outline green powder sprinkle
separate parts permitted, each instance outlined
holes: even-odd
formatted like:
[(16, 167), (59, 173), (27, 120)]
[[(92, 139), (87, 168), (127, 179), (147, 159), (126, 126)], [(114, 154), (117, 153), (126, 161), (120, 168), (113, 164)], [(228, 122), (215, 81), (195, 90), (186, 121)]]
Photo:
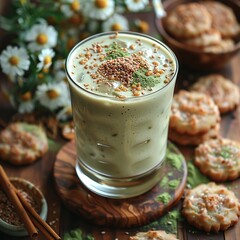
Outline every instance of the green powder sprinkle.
[(132, 76), (133, 76), (133, 84), (137, 84), (140, 83), (143, 88), (152, 87), (154, 87), (158, 82), (159, 84), (159, 77), (152, 75), (147, 76), (146, 74), (148, 71), (149, 70), (142, 68), (140, 68), (134, 72)]
[(227, 146), (224, 146), (222, 147), (220, 152), (216, 152), (215, 151), (214, 156), (219, 157), (224, 157), (222, 158), (227, 159), (231, 157), (232, 153), (232, 152), (231, 148)]
[(168, 186), (172, 189), (176, 189), (180, 182), (179, 180), (175, 179), (172, 180), (168, 182)]
[(81, 229), (73, 229), (75, 230), (71, 230), (70, 232), (64, 234), (64, 236), (63, 240), (94, 240), (94, 238), (93, 237), (89, 235), (85, 235), (82, 231)]
[(106, 49), (106, 55), (105, 59), (107, 60), (116, 59), (120, 57), (125, 57), (130, 56), (130, 54), (115, 42), (113, 43), (109, 46), (110, 47)]
[(169, 180), (167, 176), (164, 176), (161, 181), (160, 184), (161, 187), (165, 187), (169, 185), (168, 184)]
[(165, 192), (157, 196), (156, 200), (159, 201), (160, 201), (165, 204), (166, 204), (170, 201), (172, 197), (171, 196), (168, 192)]
[(197, 167), (190, 161), (187, 163), (188, 171), (187, 183), (189, 187), (193, 188), (199, 185), (200, 184), (204, 183), (208, 183), (209, 181), (209, 179), (201, 173)]
[(53, 140), (48, 138), (48, 145), (50, 150), (54, 152), (57, 152), (62, 146), (62, 144), (57, 141)]
[(178, 222), (183, 221), (183, 219), (180, 212), (181, 211), (176, 208), (171, 211), (167, 213), (163, 216), (157, 220), (152, 222), (149, 224), (142, 227), (142, 231), (157, 230), (161, 229), (164, 230), (169, 233), (177, 234), (177, 230)]
[(177, 222), (182, 220), (181, 214), (179, 210), (173, 210), (164, 215), (160, 220), (160, 226), (168, 232), (172, 233), (177, 234)]
[(171, 164), (171, 166), (177, 169), (177, 170), (181, 170), (182, 164), (183, 159), (181, 154), (177, 154), (172, 152), (168, 149), (167, 150), (166, 157), (166, 161)]

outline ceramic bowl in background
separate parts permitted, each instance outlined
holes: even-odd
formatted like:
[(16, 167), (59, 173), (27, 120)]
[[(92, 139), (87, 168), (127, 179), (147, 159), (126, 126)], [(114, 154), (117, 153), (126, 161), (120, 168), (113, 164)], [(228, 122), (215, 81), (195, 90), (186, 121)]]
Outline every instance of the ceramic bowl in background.
[[(201, 70), (213, 70), (220, 69), (227, 65), (232, 58), (237, 55), (240, 51), (240, 36), (238, 36), (238, 39), (235, 39), (235, 45), (233, 49), (228, 51), (216, 53), (210, 52), (205, 52), (200, 49), (188, 45), (181, 42), (177, 40), (168, 33), (165, 26), (165, 21), (166, 17), (162, 18), (155, 17), (155, 22), (157, 29), (163, 40), (173, 51), (176, 55), (179, 61), (180, 65), (185, 65), (191, 68)], [(165, 0), (163, 3), (163, 7), (167, 14), (176, 7), (181, 4), (184, 4), (192, 2), (197, 2), (199, 1), (187, 0)], [(238, 21), (240, 24), (240, 0), (227, 0), (229, 1), (222, 0), (218, 0), (233, 10)]]

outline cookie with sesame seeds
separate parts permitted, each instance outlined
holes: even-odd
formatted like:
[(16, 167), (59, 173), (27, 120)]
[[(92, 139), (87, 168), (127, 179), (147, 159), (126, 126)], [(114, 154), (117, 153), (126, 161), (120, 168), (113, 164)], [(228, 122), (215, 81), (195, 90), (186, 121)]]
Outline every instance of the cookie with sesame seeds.
[(204, 76), (198, 79), (196, 83), (194, 83), (189, 90), (205, 93), (207, 94), (212, 98), (219, 109), (221, 114), (231, 111), (239, 104), (240, 100), (240, 94), (239, 87), (228, 79), (219, 74), (209, 74), (211, 75)]
[(183, 43), (185, 43), (194, 47), (201, 47), (213, 45), (220, 44), (220, 43), (222, 40), (220, 32), (217, 30), (212, 28), (207, 30), (201, 34), (193, 38), (189, 38), (184, 40)]
[(183, 204), (182, 214), (187, 220), (191, 224), (197, 228), (206, 232), (217, 232), (221, 230), (226, 230), (231, 226), (237, 223), (240, 215), (240, 204), (237, 198), (233, 192), (229, 190), (224, 186), (215, 184), (214, 182), (211, 182), (207, 184), (202, 184), (198, 186), (193, 189), (187, 191), (184, 199)]
[(0, 136), (0, 159), (15, 165), (24, 165), (29, 164), (41, 157), (47, 152), (48, 148), (48, 143), (46, 135), (43, 129), (39, 126), (34, 124), (30, 124), (21, 122), (18, 122), (9, 124), (6, 128), (1, 131)]
[(220, 32), (223, 38), (232, 38), (239, 34), (240, 32), (240, 26), (234, 13), (232, 9), (224, 4), (218, 1), (202, 1), (201, 4), (206, 7), (207, 11), (208, 11), (212, 18), (212, 27)]
[(199, 168), (202, 173), (207, 176), (211, 179), (215, 181), (223, 181), (234, 180), (240, 176), (240, 143), (229, 139), (223, 138), (216, 138), (218, 139), (213, 139), (206, 141), (198, 146), (195, 150), (195, 156), (194, 161), (195, 165)]
[(205, 52), (210, 53), (221, 53), (233, 50), (235, 45), (234, 46), (234, 41), (231, 39), (223, 39), (217, 44), (211, 45), (202, 47), (201, 49)]
[(212, 20), (210, 15), (206, 8), (202, 5), (198, 3), (188, 3), (186, 4), (182, 4), (173, 9), (166, 17), (165, 20), (165, 26), (168, 32), (177, 38), (188, 38), (195, 37), (201, 34), (211, 28)]
[(181, 90), (176, 94), (174, 95), (172, 104), (171, 109), (170, 120), (169, 124), (170, 128), (176, 130), (178, 133), (183, 134), (181, 133), (192, 135), (203, 133), (205, 133), (213, 127), (220, 121), (220, 117), (219, 110), (217, 106), (211, 98), (207, 95), (202, 93), (194, 92), (190, 92), (185, 90)]
[(163, 240), (177, 240), (177, 238), (174, 234), (168, 233), (162, 230), (151, 230), (147, 232), (140, 232), (138, 233), (134, 236), (129, 237), (129, 240), (156, 240), (154, 239)]
[(208, 131), (209, 132), (192, 135), (184, 133), (185, 134), (179, 133), (175, 130), (171, 128), (169, 128), (168, 137), (170, 140), (180, 145), (187, 146), (197, 146), (207, 140), (212, 139), (213, 139), (219, 136), (219, 134), (220, 124), (218, 123), (213, 127)]

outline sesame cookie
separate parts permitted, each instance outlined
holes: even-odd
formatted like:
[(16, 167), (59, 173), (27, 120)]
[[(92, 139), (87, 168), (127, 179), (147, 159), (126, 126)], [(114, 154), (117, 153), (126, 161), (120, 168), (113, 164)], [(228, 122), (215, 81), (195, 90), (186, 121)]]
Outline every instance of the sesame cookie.
[(199, 168), (202, 173), (210, 178), (215, 181), (219, 181), (234, 180), (240, 176), (240, 143), (229, 139), (219, 138), (217, 139), (212, 139), (205, 142), (199, 145), (195, 150), (195, 157), (194, 161), (196, 166)]
[(0, 134), (0, 159), (4, 160), (11, 163), (15, 165), (22, 165), (31, 163), (46, 153), (48, 149), (48, 143), (47, 138), (45, 133), (41, 127), (36, 125), (26, 123), (22, 123), (13, 123), (7, 126)]
[(172, 104), (171, 108), (170, 121), (169, 126), (173, 129), (180, 133), (186, 133), (192, 135), (209, 131), (213, 127), (220, 121), (220, 117), (219, 110), (217, 106), (211, 98), (207, 95), (202, 93), (185, 91), (186, 90), (182, 90), (174, 95)]
[(201, 34), (207, 30), (211, 28), (211, 24), (212, 22), (211, 17), (209, 13), (206, 8), (202, 5), (197, 3), (189, 3), (187, 4), (182, 4), (173, 9), (166, 18), (166, 28), (171, 34), (177, 38), (189, 38), (197, 36)]
[(209, 29), (198, 36), (184, 40), (183, 42), (189, 45), (196, 47), (202, 47), (212, 45), (220, 44), (221, 40), (222, 40), (221, 35), (219, 31), (214, 29)]
[(237, 21), (236, 17), (232, 9), (227, 6), (224, 4), (217, 1), (202, 1), (201, 4), (206, 7), (207, 10), (210, 14), (212, 18), (212, 26), (213, 28), (219, 30), (223, 38), (230, 38), (234, 37), (238, 34), (240, 33), (240, 26)]
[(193, 225), (197, 228), (207, 232), (211, 231), (216, 232), (227, 229), (231, 226), (237, 223), (240, 215), (240, 204), (237, 198), (233, 192), (229, 190), (224, 186), (216, 184), (212, 182), (207, 184), (202, 184), (198, 186), (193, 189), (187, 191), (183, 204), (183, 208), (182, 213), (189, 223)]
[(169, 234), (164, 231), (160, 230), (155, 231), (151, 230), (153, 231), (144, 232), (140, 232), (135, 235), (130, 237), (129, 240), (177, 240), (176, 236), (173, 234)]
[(184, 133), (185, 134), (179, 133), (175, 130), (171, 128), (169, 128), (168, 137), (170, 140), (180, 145), (189, 146), (196, 146), (204, 142), (204, 141), (218, 137), (219, 135), (220, 124), (218, 122), (216, 125), (207, 132), (205, 133), (203, 133), (192, 135)]
[(198, 81), (189, 89), (191, 90), (208, 94), (214, 101), (215, 103), (218, 107), (220, 111), (220, 113), (224, 113), (228, 112), (232, 110), (239, 104), (240, 100), (240, 98), (239, 87), (235, 84), (221, 75), (219, 74), (212, 74), (205, 76), (198, 79)]
[(234, 41), (231, 39), (222, 39), (219, 43), (214, 45), (205, 46), (201, 49), (205, 52), (212, 53), (220, 53), (229, 51), (233, 50), (235, 45), (234, 46)]

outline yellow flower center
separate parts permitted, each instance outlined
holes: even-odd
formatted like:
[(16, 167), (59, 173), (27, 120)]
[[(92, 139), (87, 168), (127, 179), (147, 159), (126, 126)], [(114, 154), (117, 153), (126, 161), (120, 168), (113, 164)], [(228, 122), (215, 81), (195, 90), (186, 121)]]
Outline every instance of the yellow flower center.
[(52, 58), (50, 56), (46, 56), (44, 59), (44, 65), (50, 64), (52, 62)]
[(121, 24), (117, 23), (114, 23), (111, 27), (112, 31), (118, 31), (122, 30), (122, 28)]
[(80, 4), (78, 0), (74, 0), (71, 4), (70, 7), (72, 11), (77, 12), (80, 8)]
[(44, 75), (41, 73), (40, 73), (37, 75), (39, 79), (43, 79)]
[(21, 5), (25, 5), (27, 2), (27, 0), (20, 0)]
[(143, 33), (147, 33), (149, 29), (149, 26), (147, 22), (143, 21), (140, 22), (138, 28), (139, 26), (139, 31)]
[(135, 3), (137, 3), (141, 1), (142, 0), (134, 0)]
[(31, 91), (30, 93), (29, 91), (25, 93), (20, 96), (21, 100), (24, 101), (28, 101), (32, 99), (32, 96)]
[(9, 63), (14, 66), (18, 65), (19, 61), (19, 58), (17, 56), (13, 56), (9, 58)]
[(38, 44), (43, 45), (47, 43), (48, 42), (48, 38), (46, 34), (42, 33), (41, 33), (37, 36), (37, 40), (36, 38)]
[(98, 8), (102, 9), (107, 7), (108, 5), (108, 0), (95, 0), (95, 6)]
[(49, 98), (50, 99), (54, 99), (58, 97), (59, 95), (59, 93), (53, 89), (51, 89), (47, 91), (47, 95)]

